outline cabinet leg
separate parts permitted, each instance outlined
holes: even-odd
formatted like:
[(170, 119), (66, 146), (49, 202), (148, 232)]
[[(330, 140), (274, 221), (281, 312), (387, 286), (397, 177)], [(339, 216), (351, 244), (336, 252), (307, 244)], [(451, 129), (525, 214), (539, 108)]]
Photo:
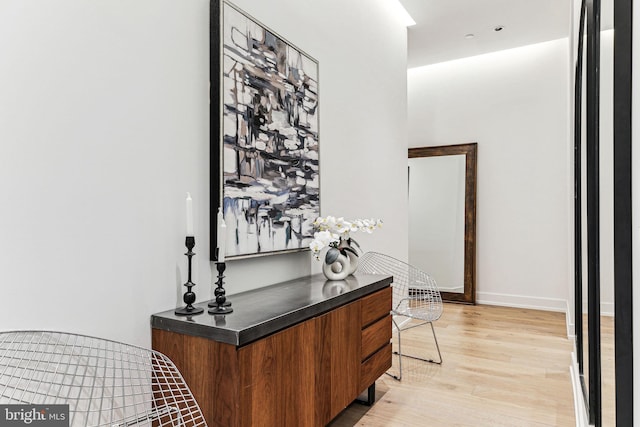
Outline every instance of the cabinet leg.
[(367, 406), (372, 406), (375, 402), (375, 382), (370, 386), (368, 387), (367, 392), (367, 400), (364, 400), (356, 399), (356, 402)]

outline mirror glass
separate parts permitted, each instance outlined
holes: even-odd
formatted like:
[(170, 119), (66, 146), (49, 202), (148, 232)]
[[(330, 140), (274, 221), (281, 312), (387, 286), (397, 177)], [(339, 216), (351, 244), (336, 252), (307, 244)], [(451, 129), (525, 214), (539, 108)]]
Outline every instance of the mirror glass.
[[(613, 1), (592, 2), (583, 0), (578, 54), (583, 56), (578, 59), (576, 78), (576, 155), (575, 172), (577, 194), (576, 213), (576, 331), (579, 367), (590, 423), (597, 426), (616, 426), (616, 405), (624, 418), (625, 405), (619, 402), (626, 396), (616, 395), (616, 388), (622, 385), (616, 383), (616, 328), (615, 322), (616, 276), (618, 268), (614, 262), (614, 173), (624, 181), (624, 172), (621, 176), (614, 167), (614, 58)], [(619, 354), (623, 354), (625, 350), (617, 349)], [(622, 37), (628, 36), (623, 32)]]
[(602, 426), (616, 426), (615, 408), (616, 404), (615, 389), (614, 299), (614, 224), (613, 211), (614, 203), (613, 196), (614, 184), (613, 167), (614, 163), (613, 146), (613, 35), (613, 0), (602, 0), (601, 5), (600, 61), (600, 74), (599, 97), (600, 102), (599, 127), (600, 224), (600, 337), (601, 389), (601, 406)]
[[(581, 208), (580, 210), (582, 235), (581, 242), (581, 253), (582, 261), (581, 265), (582, 307), (581, 315), (582, 329), (582, 357), (583, 363), (581, 367), (582, 381), (585, 397), (588, 396), (589, 375), (589, 334), (588, 311), (588, 266), (587, 205), (587, 139), (586, 118), (587, 80), (586, 76), (587, 68), (586, 63), (587, 53), (586, 51), (587, 47), (586, 42), (587, 38), (585, 25), (583, 31), (582, 38), (582, 52), (581, 59), (582, 63), (581, 90), (581, 109), (580, 113), (581, 117), (580, 130), (580, 176)], [(589, 401), (587, 397), (586, 402)]]
[(408, 150), (409, 163), (409, 263), (426, 272), (434, 278), (444, 301), (475, 304), (476, 232), (475, 234), (477, 143), (455, 145), (412, 148)]
[(409, 263), (430, 274), (436, 281), (441, 292), (464, 293), (464, 224), (465, 202), (465, 154), (444, 156), (413, 158), (409, 159)]

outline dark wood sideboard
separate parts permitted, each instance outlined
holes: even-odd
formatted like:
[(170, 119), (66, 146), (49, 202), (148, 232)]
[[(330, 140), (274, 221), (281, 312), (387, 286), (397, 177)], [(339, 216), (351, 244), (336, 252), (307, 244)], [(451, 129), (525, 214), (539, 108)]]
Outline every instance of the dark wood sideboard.
[(191, 317), (177, 316), (171, 310), (151, 316), (152, 348), (169, 356), (181, 371), (200, 406), (209, 426), (324, 426), (373, 384), (391, 365), (391, 276), (357, 274), (339, 282), (326, 281), (323, 275), (309, 276), (230, 296), (234, 312), (225, 316), (206, 315), (206, 302), (194, 305), (205, 307), (205, 313)]

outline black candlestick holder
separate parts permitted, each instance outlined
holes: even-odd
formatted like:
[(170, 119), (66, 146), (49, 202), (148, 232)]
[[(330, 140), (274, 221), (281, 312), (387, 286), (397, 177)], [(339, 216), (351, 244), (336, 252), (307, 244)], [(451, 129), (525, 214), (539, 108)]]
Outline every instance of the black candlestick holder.
[(192, 305), (196, 299), (196, 295), (191, 289), (196, 285), (191, 281), (192, 271), (192, 258), (195, 254), (192, 250), (195, 245), (195, 238), (192, 236), (186, 236), (185, 241), (185, 245), (188, 250), (185, 254), (188, 258), (188, 280), (184, 285), (187, 289), (183, 296), (183, 300), (186, 306), (175, 310), (175, 315), (192, 315), (201, 313), (205, 310), (200, 307), (195, 307)]
[(226, 266), (224, 262), (216, 262), (216, 266), (218, 273), (218, 279), (216, 283), (217, 286), (214, 292), (215, 296), (215, 301), (208, 304), (212, 308), (208, 310), (208, 314), (221, 315), (228, 314), (234, 311), (233, 310), (226, 301), (226, 292), (223, 286), (224, 284), (224, 273)]

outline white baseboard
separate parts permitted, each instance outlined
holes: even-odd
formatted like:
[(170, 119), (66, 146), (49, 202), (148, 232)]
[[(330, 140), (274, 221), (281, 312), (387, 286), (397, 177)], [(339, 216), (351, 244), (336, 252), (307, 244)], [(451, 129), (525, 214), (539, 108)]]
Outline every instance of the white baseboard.
[(484, 292), (477, 292), (476, 301), (479, 304), (503, 306), (522, 308), (534, 309), (547, 311), (564, 312), (566, 313), (567, 307), (567, 303), (566, 299), (537, 297), (496, 293)]
[(565, 315), (567, 331), (567, 338), (570, 339), (575, 339), (575, 324), (570, 316), (571, 310), (569, 306), (569, 302), (567, 299), (566, 304), (566, 308)]
[(444, 292), (449, 292), (464, 293), (464, 287), (455, 285), (449, 286), (443, 286), (439, 284), (438, 283), (438, 287), (439, 291)]
[[(615, 311), (614, 303), (612, 302), (601, 302), (600, 305), (600, 312), (601, 316), (613, 317), (615, 314), (614, 309)], [(586, 303), (584, 303), (583, 306), (583, 313), (586, 313), (588, 311), (588, 307)]]
[(610, 302), (601, 302), (600, 304), (600, 308), (601, 316), (607, 316), (611, 317), (615, 315), (614, 308), (614, 303)]
[(589, 427), (587, 412), (579, 376), (579, 372), (575, 352), (572, 352), (572, 363), (570, 366), (570, 372), (574, 398), (574, 404), (576, 423), (576, 427)]

